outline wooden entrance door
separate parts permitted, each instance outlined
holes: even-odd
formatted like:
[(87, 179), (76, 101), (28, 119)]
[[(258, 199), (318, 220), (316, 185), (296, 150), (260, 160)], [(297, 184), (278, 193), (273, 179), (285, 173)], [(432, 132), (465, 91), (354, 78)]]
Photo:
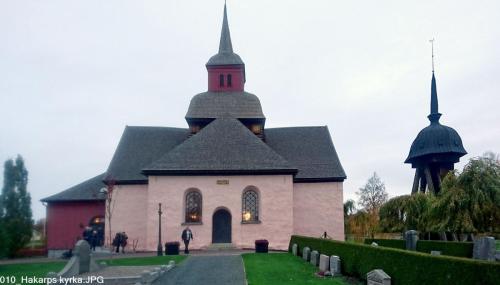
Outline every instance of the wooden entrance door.
[(213, 214), (212, 223), (212, 243), (231, 243), (231, 214), (227, 210), (223, 209), (219, 209)]

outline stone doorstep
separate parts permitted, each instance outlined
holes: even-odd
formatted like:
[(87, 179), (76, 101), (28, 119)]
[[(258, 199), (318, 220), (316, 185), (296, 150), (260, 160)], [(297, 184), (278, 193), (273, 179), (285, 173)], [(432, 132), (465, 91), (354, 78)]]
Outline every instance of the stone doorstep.
[[(231, 243), (214, 243), (212, 244), (205, 249), (208, 251), (226, 250), (235, 250), (237, 249), (235, 245)], [(181, 248), (178, 250), (181, 251)]]

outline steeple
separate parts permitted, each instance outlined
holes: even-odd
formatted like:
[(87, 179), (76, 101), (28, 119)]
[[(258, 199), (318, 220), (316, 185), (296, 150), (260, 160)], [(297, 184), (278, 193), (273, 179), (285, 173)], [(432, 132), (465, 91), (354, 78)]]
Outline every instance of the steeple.
[(227, 16), (227, 11), (226, 4), (225, 2), (224, 7), (223, 23), (222, 25), (220, 41), (219, 48), (219, 53), (233, 53), (232, 44), (231, 40), (230, 33)]
[(233, 50), (228, 21), (226, 4), (224, 4), (224, 10), (222, 26), (218, 53), (210, 58), (206, 65), (208, 67), (212, 66), (229, 65), (245, 65), (241, 58), (237, 54), (233, 52)]
[(224, 9), (220, 40), (218, 53), (211, 57), (207, 63), (206, 66), (208, 73), (208, 90), (216, 92), (225, 92), (244, 91), (244, 86), (246, 79), (244, 63), (238, 54), (234, 53), (233, 50), (229, 27), (226, 4), (224, 4)]
[(430, 114), (428, 115), (428, 119), (429, 119), (431, 123), (438, 123), (441, 116), (441, 115), (438, 110), (438, 101), (436, 83), (434, 68), (434, 54), (433, 45), (434, 39), (433, 39), (431, 40), (430, 40), (432, 47), (432, 70), (431, 91), (431, 97)]

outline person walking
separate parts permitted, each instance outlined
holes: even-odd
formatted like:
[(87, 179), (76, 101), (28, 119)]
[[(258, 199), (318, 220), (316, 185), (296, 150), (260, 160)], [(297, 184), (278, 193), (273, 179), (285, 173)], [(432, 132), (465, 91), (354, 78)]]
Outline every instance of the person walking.
[(122, 253), (125, 253), (124, 250), (127, 245), (128, 241), (128, 237), (125, 232), (121, 232), (121, 243), (120, 243), (122, 247)]
[(181, 237), (185, 245), (185, 249), (184, 252), (185, 254), (189, 254), (189, 248), (188, 248), (190, 240), (193, 240), (194, 238), (192, 232), (188, 225), (183, 231)]

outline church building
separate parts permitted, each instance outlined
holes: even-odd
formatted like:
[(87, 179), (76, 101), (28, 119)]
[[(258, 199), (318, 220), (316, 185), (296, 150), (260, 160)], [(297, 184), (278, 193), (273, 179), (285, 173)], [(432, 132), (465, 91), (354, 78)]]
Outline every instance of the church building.
[(270, 249), (286, 250), (292, 234), (320, 237), (325, 232), (334, 239), (344, 240), (343, 200), (343, 182), (346, 178), (327, 126), (266, 128), (266, 119), (258, 97), (245, 91), (246, 74), (244, 61), (233, 51), (225, 6), (218, 53), (211, 57), (206, 64), (208, 75), (208, 90), (192, 97), (185, 118), (189, 128), (133, 126), (126, 127), (106, 172), (59, 193), (41, 200), (47, 205), (47, 230), (49, 255), (71, 248), (87, 226), (97, 229), (109, 242), (109, 233), (106, 185), (113, 185), (111, 208), (111, 237), (117, 232), (126, 232), (130, 243), (137, 241), (137, 250), (156, 251), (159, 238), (159, 202), (162, 208), (161, 223), (162, 242), (180, 241), (181, 231), (189, 225), (195, 238), (190, 245), (193, 249), (204, 249), (221, 243), (240, 248), (253, 248), (255, 240), (268, 239)]

